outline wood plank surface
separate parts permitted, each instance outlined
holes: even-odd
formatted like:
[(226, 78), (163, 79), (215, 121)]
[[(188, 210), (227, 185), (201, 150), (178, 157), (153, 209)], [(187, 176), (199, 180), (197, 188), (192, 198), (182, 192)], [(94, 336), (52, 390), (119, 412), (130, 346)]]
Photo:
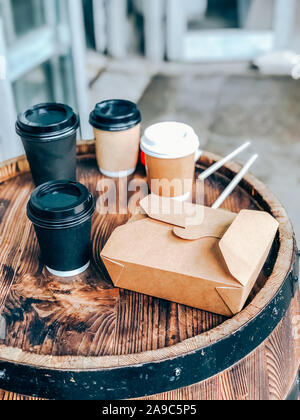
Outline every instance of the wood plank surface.
[[(126, 222), (131, 216), (131, 211), (125, 214), (107, 215), (95, 214), (92, 229), (94, 261), (90, 269), (82, 275), (67, 281), (59, 280), (47, 273), (39, 259), (39, 251), (33, 228), (26, 216), (26, 204), (33, 188), (30, 173), (24, 173), (11, 179), (4, 178), (0, 188), (0, 346), (2, 354), (13, 355), (15, 359), (25, 363), (38, 365), (40, 360), (55, 368), (57, 360), (78, 357), (82, 360), (110, 356), (128, 356), (127, 364), (134, 363), (141, 353), (167, 349), (184, 342), (187, 350), (192, 342), (184, 341), (195, 337), (198, 347), (207, 332), (212, 332), (212, 339), (230, 332), (256, 314), (260, 306), (266, 303), (260, 292), (271, 274), (277, 259), (279, 240), (275, 242), (272, 253), (252, 292), (246, 309), (231, 321), (220, 316), (136, 293), (114, 288), (100, 259), (100, 251), (114, 228)], [(214, 379), (205, 382), (203, 392), (223, 396), (229, 380), (241, 388), (233, 394), (251, 398), (257, 390), (248, 391), (240, 376), (244, 372), (254, 378), (249, 369), (261, 369), (263, 364), (254, 361), (257, 356), (251, 355), (245, 365), (241, 361), (235, 378), (234, 371), (219, 377), (217, 385)], [(100, 196), (103, 178), (99, 173), (93, 153), (88, 145), (83, 147), (78, 167), (78, 179), (90, 189), (97, 200)], [(226, 201), (223, 207), (236, 212), (242, 209), (271, 209), (252, 186), (247, 191), (240, 186)], [(270, 356), (263, 367), (274, 380), (272, 391), (274, 398), (281, 398), (288, 384), (281, 387), (277, 384), (282, 380), (276, 368), (280, 363), (273, 354), (274, 349), (282, 353), (285, 343), (291, 343), (290, 335), (285, 340), (271, 337)], [(205, 204), (209, 206), (213, 203), (229, 181), (226, 170), (209, 178), (205, 184)], [(274, 294), (286, 275), (289, 261), (285, 261), (272, 279), (273, 287), (266, 289), (267, 296)], [(188, 396), (201, 397), (200, 388), (195, 385), (195, 391), (191, 388), (168, 393), (167, 397), (181, 399)], [(126, 207), (127, 200), (124, 196), (124, 186), (121, 182), (116, 188), (120, 206)], [(140, 167), (136, 174), (128, 180), (136, 186), (145, 178), (144, 169)], [(0, 399), (21, 399), (26, 397), (0, 391)], [(289, 223), (287, 219), (285, 242), (293, 244), (293, 237), (289, 235)], [(284, 218), (286, 214), (276, 205), (273, 210), (276, 216)], [(151, 360), (151, 353), (145, 353), (145, 360)], [(266, 357), (268, 347), (263, 347), (262, 354)], [(293, 370), (296, 362), (298, 355), (293, 355)], [(203, 170), (204, 165), (198, 164), (197, 171)], [(128, 200), (132, 199), (133, 192), (128, 194)], [(287, 255), (292, 255), (291, 250), (287, 250)], [(17, 173), (19, 168), (13, 164)], [(266, 391), (269, 398), (271, 391)]]
[[(293, 320), (300, 318), (299, 294), (298, 290), (286, 316), (267, 340), (255, 351), (232, 368), (214, 377), (195, 385), (162, 394), (141, 398), (148, 401), (163, 400), (240, 400), (244, 401), (263, 400), (285, 400), (288, 396), (289, 392), (292, 388), (299, 363), (300, 351), (300, 336), (298, 339), (298, 346), (293, 346), (293, 337), (298, 330), (292, 329), (296, 326)], [(0, 401), (9, 400), (36, 400), (38, 399), (0, 390)]]
[[(114, 229), (127, 221), (131, 214), (103, 215), (96, 213), (93, 222), (94, 264), (85, 274), (64, 282), (52, 276), (44, 269), (39, 259), (39, 250), (33, 228), (26, 216), (26, 204), (33, 187), (29, 173), (5, 182), (0, 187), (0, 203), (1, 215), (0, 234), (3, 242), (0, 251), (1, 270), (0, 293), (0, 309), (5, 321), (5, 337), (0, 338), (0, 344), (41, 355), (72, 356), (83, 356), (90, 357), (139, 353), (171, 346), (184, 340), (201, 334), (221, 324), (225, 319), (224, 317), (128, 291), (115, 289), (112, 284), (99, 257), (100, 251)], [(102, 178), (93, 158), (81, 159), (78, 171), (79, 180), (89, 188), (97, 199), (100, 193), (96, 191)], [(253, 198), (240, 188), (227, 201), (226, 205), (230, 210), (237, 211), (242, 208), (259, 208)], [(211, 205), (224, 187), (226, 180), (220, 175), (209, 180), (206, 185), (205, 192), (206, 205)], [(142, 170), (133, 177), (135, 182), (145, 178)], [(263, 286), (266, 278), (261, 278), (255, 293)], [(124, 189), (119, 184), (116, 191), (123, 195)]]

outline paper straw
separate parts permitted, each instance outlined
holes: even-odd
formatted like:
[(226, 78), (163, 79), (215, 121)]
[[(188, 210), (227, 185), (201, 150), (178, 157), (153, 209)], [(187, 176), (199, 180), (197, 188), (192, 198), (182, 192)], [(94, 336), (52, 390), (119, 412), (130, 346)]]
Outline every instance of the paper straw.
[(250, 140), (224, 158), (214, 164), (202, 173), (199, 175), (199, 179), (204, 180), (207, 178), (229, 161), (231, 160), (251, 145), (251, 144)]
[(242, 169), (236, 176), (220, 196), (217, 200), (212, 207), (214, 209), (218, 209), (237, 186), (246, 174), (257, 159), (258, 158), (258, 154), (254, 154), (251, 158)]

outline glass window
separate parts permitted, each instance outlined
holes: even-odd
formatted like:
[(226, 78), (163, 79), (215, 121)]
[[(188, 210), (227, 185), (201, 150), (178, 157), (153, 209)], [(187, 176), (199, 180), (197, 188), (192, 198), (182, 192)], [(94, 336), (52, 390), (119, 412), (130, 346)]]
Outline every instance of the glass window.
[(188, 0), (185, 4), (186, 11), (188, 19), (188, 29), (193, 30), (222, 29), (233, 29), (240, 28), (252, 30), (271, 30), (273, 25), (274, 5), (274, 0), (264, 0), (264, 2), (249, 0)]
[[(66, 0), (0, 0), (1, 12), (5, 26), (5, 42), (7, 46), (8, 57), (17, 45), (18, 41), (27, 42), (24, 46), (26, 49), (28, 43), (34, 42), (35, 37), (27, 35), (46, 25), (50, 25), (55, 32), (57, 39), (57, 51), (53, 51), (53, 57), (49, 57), (47, 61), (41, 64), (36, 58), (36, 55), (29, 48), (27, 58), (29, 65), (32, 60), (32, 68), (16, 80), (12, 81), (12, 85), (15, 101), (17, 111), (20, 112), (29, 107), (38, 103), (51, 101), (69, 103), (72, 107), (77, 108), (75, 90), (73, 62), (71, 52), (71, 46), (66, 44), (66, 40), (70, 35)], [(64, 36), (61, 41), (58, 29), (59, 24), (64, 25)], [(15, 60), (15, 67), (19, 60)], [(45, 44), (45, 50), (49, 47)]]
[[(75, 72), (73, 56), (73, 45), (71, 35), (74, 25), (70, 20), (70, 3), (65, 0), (0, 0), (0, 17), (4, 24), (4, 31), (0, 33), (0, 46), (4, 52), (8, 70), (7, 77), (0, 86), (0, 96), (7, 105), (4, 110), (5, 114), (1, 121), (1, 125), (3, 136), (0, 140), (0, 155), (2, 152), (2, 160), (12, 158), (23, 153), (19, 146), (19, 140), (15, 133), (16, 112), (21, 112), (34, 105), (43, 102), (59, 102), (68, 104), (78, 112), (78, 101), (86, 103), (86, 98), (77, 98), (78, 85), (75, 81)], [(76, 75), (83, 69), (77, 63)], [(76, 3), (80, 7), (79, 3), (73, 2), (76, 13)], [(75, 20), (81, 14), (75, 13)], [(8, 142), (2, 139), (12, 139)], [(83, 85), (81, 80), (80, 89)], [(90, 134), (86, 134), (87, 139)]]
[(66, 103), (76, 109), (75, 93), (72, 63), (71, 57), (65, 56), (51, 59), (45, 63), (33, 69), (25, 75), (13, 83), (13, 88), (17, 111), (21, 112), (30, 107), (36, 104), (44, 102), (61, 102)]
[(222, 0), (221, 2), (218, 0), (211, 0), (205, 1), (193, 1), (186, 4), (189, 20), (188, 29), (194, 30), (199, 29), (211, 29), (234, 28), (238, 28), (238, 4), (237, 0)]
[(15, 82), (13, 83), (13, 87), (16, 104), (17, 111), (20, 112), (24, 111), (26, 108), (38, 103), (51, 101), (54, 100), (52, 90), (50, 85), (47, 81), (47, 75), (50, 71), (50, 66), (49, 62), (34, 69)]
[(21, 36), (28, 32), (37, 28), (45, 23), (44, 4), (44, 0), (10, 0), (11, 4), (12, 12), (13, 16), (13, 20), (16, 36)]
[[(46, 0), (0, 0), (0, 14), (3, 18), (6, 42), (9, 47), (22, 36), (42, 26), (46, 23), (46, 18), (45, 3)], [(50, 2), (54, 0), (47, 0)]]

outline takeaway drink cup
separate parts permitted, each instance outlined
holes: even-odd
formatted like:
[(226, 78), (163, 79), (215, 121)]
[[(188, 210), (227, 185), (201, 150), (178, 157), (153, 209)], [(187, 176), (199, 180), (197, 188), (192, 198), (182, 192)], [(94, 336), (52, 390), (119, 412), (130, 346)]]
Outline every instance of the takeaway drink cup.
[(165, 122), (153, 125), (146, 129), (141, 141), (141, 148), (145, 155), (146, 167), (149, 187), (152, 193), (157, 195), (174, 198), (183, 201), (189, 199), (192, 191), (195, 168), (195, 161), (200, 157), (199, 144), (199, 139), (192, 128), (186, 124), (175, 122)]
[(96, 140), (96, 152), (99, 169), (106, 176), (114, 178), (120, 178), (128, 176), (134, 173), (137, 165), (139, 153), (141, 114), (136, 105), (130, 101), (122, 100), (108, 100), (97, 104), (94, 110), (90, 115), (90, 124), (93, 126)]
[(16, 131), (21, 138), (30, 165), (31, 171), (36, 187), (48, 181), (63, 179), (76, 180), (76, 136), (79, 125), (79, 118), (69, 106), (56, 103), (47, 103), (37, 105), (23, 113), (19, 115), (16, 125)]
[(79, 183), (71, 181), (52, 181), (39, 186), (32, 194), (27, 206), (27, 215), (34, 225), (35, 230), (40, 247), (42, 260), (49, 272), (59, 277), (70, 277), (80, 274), (86, 270), (90, 264), (91, 254), (91, 221), (95, 208), (94, 199), (85, 186)]

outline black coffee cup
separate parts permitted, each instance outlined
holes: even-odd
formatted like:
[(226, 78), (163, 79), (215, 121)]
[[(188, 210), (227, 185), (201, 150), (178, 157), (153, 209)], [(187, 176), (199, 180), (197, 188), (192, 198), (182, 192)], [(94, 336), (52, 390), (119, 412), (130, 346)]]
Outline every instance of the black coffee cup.
[(76, 144), (77, 130), (79, 126), (79, 118), (69, 106), (56, 103), (47, 103), (37, 105), (23, 113), (19, 115), (16, 125), (16, 132), (21, 137), (31, 170), (34, 181), (37, 186), (52, 180), (67, 179), (76, 181)]
[(88, 268), (91, 257), (91, 221), (95, 208), (94, 199), (86, 187), (79, 183), (71, 181), (52, 181), (39, 186), (32, 194), (27, 206), (27, 215), (34, 225), (41, 251), (41, 256), (42, 260), (49, 272), (59, 277), (71, 277), (82, 273)]

